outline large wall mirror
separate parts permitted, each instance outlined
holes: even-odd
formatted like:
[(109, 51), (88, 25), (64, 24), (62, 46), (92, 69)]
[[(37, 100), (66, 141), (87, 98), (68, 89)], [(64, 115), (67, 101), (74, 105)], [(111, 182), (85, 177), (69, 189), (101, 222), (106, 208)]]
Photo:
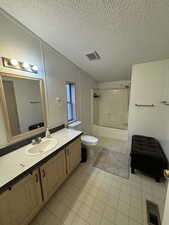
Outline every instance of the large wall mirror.
[(2, 100), (2, 104), (3, 108), (5, 121), (7, 129), (7, 135), (9, 141), (20, 138), (20, 137), (30, 135), (39, 131), (43, 131), (46, 126), (46, 117), (45, 100), (44, 93), (43, 80), (34, 78), (20, 76), (16, 75), (8, 74), (2, 74), (1, 72), (0, 80)]

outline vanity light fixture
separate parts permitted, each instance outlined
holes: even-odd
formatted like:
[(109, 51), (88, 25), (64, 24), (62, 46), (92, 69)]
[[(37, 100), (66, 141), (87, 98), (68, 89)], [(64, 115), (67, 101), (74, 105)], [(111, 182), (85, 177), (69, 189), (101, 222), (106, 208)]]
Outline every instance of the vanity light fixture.
[(38, 66), (34, 65), (31, 67), (33, 71), (37, 72), (38, 70)]
[(38, 66), (36, 65), (29, 64), (25, 62), (21, 62), (16, 60), (17, 59), (11, 59), (4, 57), (2, 57), (2, 60), (3, 66), (8, 68), (15, 69), (23, 71), (30, 72), (37, 74), (38, 72)]
[(11, 65), (16, 67), (17, 66), (19, 65), (18, 61), (15, 59), (11, 59), (9, 60)]
[(29, 70), (30, 70), (30, 65), (29, 64), (24, 62), (22, 65), (24, 69)]

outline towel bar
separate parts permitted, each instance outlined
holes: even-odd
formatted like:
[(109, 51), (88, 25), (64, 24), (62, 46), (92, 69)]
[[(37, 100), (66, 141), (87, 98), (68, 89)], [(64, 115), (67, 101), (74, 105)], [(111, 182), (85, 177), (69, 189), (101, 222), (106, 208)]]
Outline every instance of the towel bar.
[(148, 105), (142, 104), (144, 105), (140, 104), (135, 104), (135, 106), (140, 107), (155, 107), (155, 105), (153, 104)]

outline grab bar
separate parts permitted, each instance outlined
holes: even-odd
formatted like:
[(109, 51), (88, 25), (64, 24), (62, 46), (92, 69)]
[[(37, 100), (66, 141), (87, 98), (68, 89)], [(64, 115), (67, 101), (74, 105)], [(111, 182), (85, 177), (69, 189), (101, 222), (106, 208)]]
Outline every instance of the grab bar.
[(155, 105), (153, 104), (146, 104), (148, 105), (142, 104), (135, 104), (136, 107), (155, 107)]

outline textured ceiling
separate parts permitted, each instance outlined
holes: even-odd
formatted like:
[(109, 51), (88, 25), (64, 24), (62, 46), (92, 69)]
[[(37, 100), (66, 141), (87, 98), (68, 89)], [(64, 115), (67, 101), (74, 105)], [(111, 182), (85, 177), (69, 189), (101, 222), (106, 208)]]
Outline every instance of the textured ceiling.
[[(167, 58), (169, 57), (169, 0), (14, 0), (0, 0), (0, 6), (10, 14), (38, 35), (65, 56), (81, 68), (86, 71), (99, 81), (107, 81), (129, 79), (131, 72), (131, 65), (137, 63)], [(89, 61), (85, 55), (96, 50), (100, 55), (102, 60), (94, 61)]]

